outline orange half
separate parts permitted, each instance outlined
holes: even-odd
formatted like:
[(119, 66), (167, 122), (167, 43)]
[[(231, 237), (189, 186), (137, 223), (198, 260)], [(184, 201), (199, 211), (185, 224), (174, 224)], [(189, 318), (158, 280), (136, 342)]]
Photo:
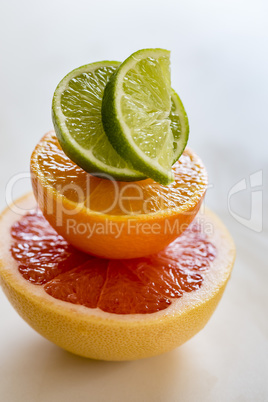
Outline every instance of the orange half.
[(159, 251), (163, 249), (183, 232), (193, 220), (199, 209), (205, 194), (208, 179), (205, 167), (199, 157), (191, 149), (186, 149), (183, 154), (173, 167), (175, 181), (168, 186), (164, 186), (149, 179), (136, 182), (118, 182), (107, 176), (98, 177), (87, 173), (71, 161), (62, 150), (53, 131), (44, 136), (35, 148), (31, 158), (31, 168), (33, 189), (35, 197), (42, 212), (53, 228), (71, 244), (84, 252), (102, 257), (114, 259), (127, 259), (145, 256)]

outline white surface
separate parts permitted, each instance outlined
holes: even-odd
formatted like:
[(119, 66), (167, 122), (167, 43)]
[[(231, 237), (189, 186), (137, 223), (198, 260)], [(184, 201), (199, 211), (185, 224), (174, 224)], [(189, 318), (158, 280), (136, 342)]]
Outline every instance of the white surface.
[[(230, 230), (237, 245), (237, 259), (232, 277), (220, 306), (205, 329), (181, 348), (162, 356), (141, 361), (120, 363), (97, 362), (79, 358), (61, 350), (44, 339), (27, 326), (12, 308), (0, 289), (0, 398), (2, 402), (93, 401), (166, 401), (212, 401), (268, 401), (267, 374), (268, 370), (267, 271), (267, 198), (267, 115), (268, 71), (267, 48), (268, 32), (267, 28), (268, 6), (262, 0), (190, 1), (98, 1), (8, 1), (0, 2), (0, 52), (1, 56), (0, 77), (0, 145), (0, 205), (5, 206), (5, 187), (14, 174), (28, 171), (30, 154), (38, 139), (52, 127), (50, 112), (51, 97), (59, 80), (72, 69), (88, 62), (106, 59), (121, 60), (137, 49), (147, 47), (163, 47), (172, 50), (172, 76), (173, 86), (181, 96), (189, 116), (191, 128), (190, 145), (200, 154), (207, 166), (212, 187), (208, 190), (206, 203), (221, 216)], [(232, 195), (228, 211), (228, 195), (235, 184), (244, 179), (249, 187), (249, 175), (259, 171), (263, 172), (262, 184), (253, 189), (263, 193), (263, 214), (258, 193), (256, 201), (248, 188)], [(26, 179), (14, 187), (14, 195), (20, 195), (31, 187)], [(248, 220), (250, 216), (252, 203), (251, 229), (238, 222), (237, 214)]]

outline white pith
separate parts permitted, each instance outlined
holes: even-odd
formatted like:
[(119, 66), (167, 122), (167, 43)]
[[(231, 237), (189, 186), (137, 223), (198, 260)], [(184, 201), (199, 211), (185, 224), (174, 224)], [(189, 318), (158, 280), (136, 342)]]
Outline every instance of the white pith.
[[(200, 305), (217, 293), (222, 286), (227, 280), (230, 274), (235, 254), (235, 248), (232, 240), (227, 230), (218, 218), (211, 212), (207, 210), (199, 213), (198, 218), (202, 225), (210, 225), (213, 230), (213, 234), (207, 236), (217, 248), (217, 255), (208, 270), (204, 274), (204, 280), (199, 290), (188, 293), (184, 293), (182, 297), (178, 299), (171, 299), (172, 303), (167, 309), (151, 314), (135, 314), (121, 315), (104, 312), (98, 308), (92, 309), (82, 306), (76, 305), (56, 299), (48, 295), (44, 290), (42, 286), (34, 285), (23, 278), (18, 271), (18, 265), (11, 255), (10, 251), (10, 247), (12, 240), (10, 233), (10, 228), (12, 224), (21, 218), (21, 215), (11, 209), (15, 207), (10, 206), (1, 217), (0, 224), (0, 273), (4, 279), (8, 278), (8, 282), (23, 294), (27, 293), (28, 296), (41, 304), (46, 304), (46, 307), (57, 311), (61, 314), (75, 314), (80, 316), (85, 319), (108, 320), (111, 325), (119, 321), (133, 322), (133, 324), (141, 322), (150, 322), (161, 319), (163, 317), (177, 315)], [(16, 204), (19, 208), (24, 209), (26, 214), (35, 204), (34, 195), (30, 194), (21, 199)]]

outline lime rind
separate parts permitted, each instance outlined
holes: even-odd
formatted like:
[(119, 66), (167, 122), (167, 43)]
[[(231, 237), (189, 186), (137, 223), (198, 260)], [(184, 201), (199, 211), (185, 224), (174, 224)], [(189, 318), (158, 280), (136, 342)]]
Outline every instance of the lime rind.
[[(97, 174), (101, 173), (102, 177), (108, 176), (116, 180), (129, 181), (141, 180), (145, 178), (144, 174), (134, 170), (131, 164), (119, 156), (110, 143), (106, 135), (102, 126), (101, 111), (101, 105), (103, 92), (110, 75), (117, 69), (120, 63), (115, 61), (103, 61), (82, 66), (72, 71), (63, 78), (57, 87), (54, 94), (52, 104), (52, 118), (56, 134), (60, 144), (65, 153), (78, 165), (86, 171), (93, 174)], [(94, 81), (90, 84), (89, 76)]]

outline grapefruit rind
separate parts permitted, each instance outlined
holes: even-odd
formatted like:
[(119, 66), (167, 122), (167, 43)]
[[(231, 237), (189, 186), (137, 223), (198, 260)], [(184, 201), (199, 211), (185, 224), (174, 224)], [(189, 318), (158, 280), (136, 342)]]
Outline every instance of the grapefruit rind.
[[(14, 206), (9, 206), (1, 215), (0, 224), (0, 278), (2, 287), (8, 299), (23, 319), (40, 334), (57, 345), (75, 354), (90, 358), (104, 360), (133, 360), (157, 355), (178, 347), (192, 337), (204, 327), (215, 309), (223, 293), (231, 273), (235, 257), (235, 246), (229, 233), (218, 217), (207, 209), (200, 211), (197, 217), (203, 225), (209, 229), (208, 237), (217, 248), (217, 256), (204, 276), (203, 284), (199, 290), (184, 294), (181, 298), (174, 300), (170, 306), (164, 310), (151, 314), (117, 315), (105, 312), (97, 308), (91, 309), (55, 299), (48, 295), (41, 286), (37, 286), (27, 282), (18, 272), (17, 263), (12, 257), (10, 251), (11, 238), (10, 231), (10, 226), (20, 218)], [(28, 194), (16, 202), (16, 207), (26, 211), (32, 208), (34, 204), (33, 194)]]

